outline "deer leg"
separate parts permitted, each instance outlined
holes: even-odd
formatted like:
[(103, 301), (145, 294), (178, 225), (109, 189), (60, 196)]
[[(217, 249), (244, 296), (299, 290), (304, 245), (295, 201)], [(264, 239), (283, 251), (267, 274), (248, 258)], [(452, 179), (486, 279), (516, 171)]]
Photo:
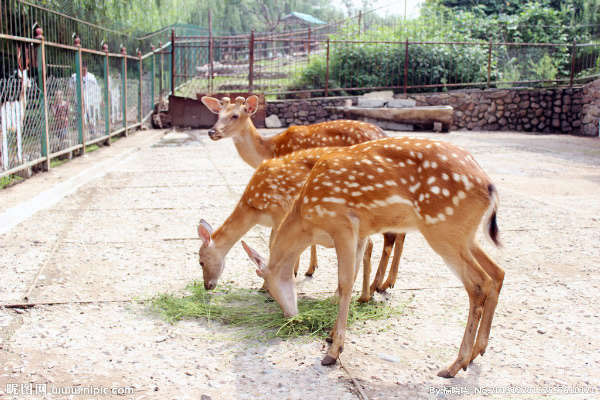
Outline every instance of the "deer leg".
[[(368, 285), (371, 268), (370, 260), (373, 246), (373, 242), (367, 238), (359, 241), (356, 251), (354, 277), (353, 286), (356, 279), (360, 265), (361, 258), (365, 264), (363, 268), (366, 275), (366, 280), (363, 275), (363, 287), (361, 297), (357, 300), (360, 302), (366, 302), (370, 300), (369, 293), (369, 289)], [(337, 329), (337, 325), (338, 321), (337, 320), (330, 332), (329, 337), (325, 339), (328, 343), (332, 343)], [(340, 289), (338, 285), (337, 294), (339, 298)], [(360, 300), (364, 298), (367, 300)]]
[[(359, 243), (357, 236), (357, 232), (351, 232), (351, 238), (346, 237), (335, 240), (338, 262), (338, 286), (339, 294), (338, 315), (332, 335), (332, 343), (327, 354), (321, 361), (321, 365), (330, 365), (335, 364), (338, 357), (343, 350), (343, 346), (348, 315), (354, 279), (355, 262)], [(364, 241), (361, 247), (364, 251)]]
[(504, 272), (485, 252), (479, 245), (475, 243), (471, 250), (473, 255), (480, 265), (493, 280), (492, 288), (484, 304), (482, 319), (481, 320), (471, 358), (471, 363), (480, 353), (482, 357), (486, 350), (487, 346), (492, 322), (500, 291), (503, 284)]
[(372, 297), (370, 290), (369, 284), (370, 280), (370, 276), (372, 268), (371, 259), (373, 246), (373, 242), (369, 239), (367, 242), (366, 248), (363, 255), (363, 279), (361, 295), (357, 302), (368, 302)]
[(380, 287), (384, 277), (388, 262), (394, 243), (395, 238), (395, 234), (384, 233), (384, 244), (382, 254), (375, 277), (370, 287), (370, 295), (372, 296), (376, 289)]
[(317, 258), (316, 245), (312, 245), (311, 248), (311, 252), (309, 269), (306, 271), (305, 275), (311, 277), (314, 273), (316, 269), (318, 266)]
[(477, 262), (476, 260), (468, 249), (464, 249), (457, 258), (444, 258), (448, 264), (457, 274), (461, 279), (466, 290), (469, 296), (469, 314), (458, 356), (456, 360), (448, 367), (443, 369), (438, 372), (438, 376), (446, 378), (454, 377), (461, 368), (466, 370), (472, 356), (473, 344), (479, 323), (482, 316), (484, 304), (492, 288), (492, 280)]
[(394, 253), (391, 264), (387, 279), (382, 286), (377, 288), (378, 291), (383, 292), (389, 288), (393, 288), (395, 284), (397, 277), (400, 259), (402, 254), (406, 233), (397, 234), (394, 244)]

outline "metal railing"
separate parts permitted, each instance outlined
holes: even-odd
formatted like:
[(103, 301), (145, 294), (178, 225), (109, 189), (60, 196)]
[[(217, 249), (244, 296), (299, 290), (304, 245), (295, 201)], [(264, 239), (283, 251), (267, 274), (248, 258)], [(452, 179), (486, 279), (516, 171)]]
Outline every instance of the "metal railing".
[(574, 85), (597, 78), (600, 74), (600, 44), (556, 43), (459, 42), (453, 41), (385, 41), (330, 39), (328, 34), (306, 30), (280, 34), (254, 34), (231, 36), (172, 36), (173, 48), (172, 87), (177, 95), (195, 98), (197, 93), (240, 92), (258, 92), (275, 96), (303, 95), (308, 97), (359, 93), (364, 91), (389, 89), (402, 93), (421, 91), (441, 91), (463, 88), (504, 88), (518, 86), (539, 86)]
[[(65, 155), (82, 154), (92, 145), (99, 143), (110, 145), (111, 138), (117, 135), (124, 135), (142, 125), (149, 117), (161, 97), (168, 95), (169, 86), (167, 81), (169, 74), (170, 42), (142, 54), (138, 49), (135, 55), (128, 54), (123, 45), (118, 52), (113, 50), (125, 41), (123, 35), (20, 0), (1, 1), (0, 18), (0, 163), (0, 179), (40, 164), (44, 170), (50, 169), (52, 159)], [(72, 24), (71, 28), (84, 28), (86, 47), (78, 32), (73, 38), (64, 34), (66, 30), (56, 28), (59, 23)], [(42, 23), (47, 22), (51, 28), (47, 38)], [(29, 31), (23, 28), (30, 23), (33, 28)], [(142, 43), (134, 38), (129, 43)], [(99, 48), (91, 47), (95, 41)], [(120, 42), (109, 42), (111, 38)]]

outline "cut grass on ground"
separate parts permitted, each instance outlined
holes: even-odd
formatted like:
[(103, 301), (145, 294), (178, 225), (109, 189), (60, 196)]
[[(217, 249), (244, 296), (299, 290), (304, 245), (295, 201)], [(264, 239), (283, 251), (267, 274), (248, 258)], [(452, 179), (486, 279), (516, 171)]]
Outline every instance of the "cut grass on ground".
[[(284, 318), (279, 306), (266, 295), (252, 290), (222, 286), (220, 290), (207, 292), (201, 282), (194, 282), (187, 287), (191, 295), (180, 297), (168, 294), (159, 295), (152, 300), (152, 308), (160, 313), (171, 323), (183, 319), (197, 318), (220, 323), (242, 329), (244, 338), (267, 339), (276, 337), (289, 338), (305, 336), (312, 337), (326, 337), (333, 326), (337, 315), (338, 307), (335, 298), (319, 299), (298, 297), (299, 314), (291, 318)], [(384, 319), (402, 314), (405, 306), (394, 306), (387, 302), (372, 301), (362, 304), (353, 299), (348, 318), (348, 326), (360, 321)]]

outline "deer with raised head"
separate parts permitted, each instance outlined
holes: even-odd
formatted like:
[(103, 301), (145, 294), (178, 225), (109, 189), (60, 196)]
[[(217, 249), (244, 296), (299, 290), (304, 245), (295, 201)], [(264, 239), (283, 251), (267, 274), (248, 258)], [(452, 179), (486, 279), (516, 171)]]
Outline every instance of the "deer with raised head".
[(236, 98), (234, 103), (231, 103), (229, 98), (225, 97), (221, 100), (207, 96), (201, 98), (202, 103), (212, 112), (218, 115), (218, 119), (214, 125), (207, 133), (212, 140), (219, 140), (224, 138), (231, 137), (240, 155), (246, 163), (256, 169), (263, 160), (282, 156), (291, 152), (308, 148), (323, 147), (348, 146), (363, 142), (388, 137), (383, 130), (375, 125), (364, 122), (349, 120), (338, 120), (303, 126), (291, 126), (279, 134), (269, 137), (261, 136), (250, 119), (258, 111), (258, 97), (253, 95), (245, 99), (241, 96)]
[[(339, 304), (338, 316), (331, 335), (332, 343), (321, 364), (328, 365), (335, 363), (343, 347), (356, 261), (360, 256), (365, 240), (369, 235), (380, 232), (405, 232), (418, 229), (434, 251), (438, 253), (463, 283), (469, 298), (469, 310), (467, 323), (458, 356), (452, 364), (437, 374), (443, 377), (453, 377), (461, 368), (466, 369), (470, 362), (486, 350), (492, 321), (505, 273), (484, 251), (475, 240), (476, 231), (482, 222), (486, 224), (485, 233), (499, 246), (496, 218), (498, 199), (496, 190), (490, 179), (468, 152), (454, 145), (433, 140), (414, 138), (388, 138), (344, 148), (323, 157), (315, 164), (291, 209), (274, 233), (268, 264), (259, 254), (244, 243), (244, 247), (252, 260), (258, 265), (257, 274), (264, 278), (265, 286), (287, 317), (298, 314), (297, 300), (293, 276), (293, 264), (303, 249), (314, 242), (334, 245), (337, 251)], [(358, 187), (349, 187), (356, 182)]]
[[(249, 230), (257, 224), (273, 228), (277, 227), (291, 207), (312, 168), (320, 158), (339, 149), (322, 147), (297, 151), (282, 157), (264, 161), (255, 172), (234, 210), (221, 226), (215, 232), (206, 220), (201, 220), (198, 226), (198, 234), (202, 242), (199, 252), (199, 262), (203, 271), (204, 287), (208, 290), (214, 289), (225, 267), (225, 257), (233, 245)], [(370, 259), (372, 243), (368, 242), (368, 249), (364, 257), (364, 268), (363, 291), (359, 301), (364, 302), (371, 298), (374, 290), (378, 290), (381, 285), (381, 279), (374, 281), (372, 287), (368, 286), (370, 275)], [(385, 283), (386, 287), (394, 287), (402, 245), (400, 244), (396, 249), (388, 279)], [(376, 277), (382, 277), (387, 266), (389, 254), (384, 251)], [(396, 238), (395, 234), (384, 234), (384, 241), (393, 243)], [(305, 274), (310, 277), (314, 272), (313, 265)], [(298, 275), (298, 261), (295, 262), (294, 275)]]
[[(251, 118), (258, 110), (259, 100), (257, 96), (252, 95), (245, 99), (239, 95), (233, 104), (228, 97), (224, 97), (220, 100), (209, 96), (202, 96), (201, 101), (210, 111), (218, 115), (218, 119), (214, 125), (207, 133), (212, 140), (219, 140), (224, 138), (231, 137), (242, 159), (253, 168), (257, 168), (263, 160), (280, 157), (298, 150), (321, 147), (348, 146), (368, 141), (387, 137), (384, 131), (375, 125), (364, 122), (349, 120), (341, 120), (325, 122), (303, 126), (291, 126), (284, 131), (271, 137), (262, 137), (253, 124)], [(400, 235), (385, 235), (382, 258), (370, 291), (385, 291), (388, 287), (392, 287), (395, 280), (394, 271), (397, 275), (398, 263), (405, 237), (405, 233)], [(382, 284), (383, 277), (392, 249), (395, 245), (395, 249), (390, 274), (386, 282)], [(309, 271), (314, 271), (317, 266), (316, 247), (312, 245)], [(381, 268), (382, 261), (386, 264)]]

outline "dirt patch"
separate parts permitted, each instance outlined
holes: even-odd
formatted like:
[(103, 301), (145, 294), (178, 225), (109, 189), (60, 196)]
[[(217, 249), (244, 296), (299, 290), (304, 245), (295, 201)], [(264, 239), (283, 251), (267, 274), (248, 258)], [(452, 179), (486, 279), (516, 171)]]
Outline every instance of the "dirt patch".
[[(50, 207), (41, 209), (0, 237), (0, 302), (19, 302), (42, 265), (46, 265), (32, 291), (32, 301), (93, 301), (22, 309), (0, 309), (0, 397), (6, 398), (7, 384), (32, 382), (54, 387), (133, 388), (125, 397), (109, 394), (98, 398), (199, 399), (203, 394), (214, 399), (356, 399), (359, 395), (352, 377), (369, 399), (508, 398), (591, 398), (600, 396), (600, 355), (597, 344), (600, 292), (600, 201), (600, 140), (556, 135), (539, 136), (510, 133), (458, 132), (445, 135), (421, 133), (415, 135), (440, 138), (467, 148), (497, 184), (501, 199), (498, 221), (504, 248), (484, 247), (507, 272), (486, 354), (451, 381), (436, 377), (437, 371), (455, 358), (465, 325), (468, 302), (464, 289), (418, 234), (408, 234), (397, 284), (384, 298), (393, 305), (409, 304), (401, 317), (369, 322), (348, 332), (342, 360), (345, 369), (319, 365), (327, 345), (321, 340), (304, 339), (240, 340), (235, 329), (212, 321), (185, 320), (171, 325), (137, 301), (165, 292), (184, 293), (186, 284), (203, 276), (197, 262), (198, 242), (194, 225), (202, 217), (217, 227), (231, 212), (253, 171), (242, 162), (230, 140), (215, 142), (203, 139), (203, 131), (164, 136), (160, 131), (146, 131), (0, 192), (0, 211), (15, 206), (112, 156), (116, 162), (126, 149), (135, 151), (119, 167), (85, 184)], [(319, 248), (319, 267), (313, 278), (298, 277), (298, 290), (307, 293), (334, 293), (337, 277), (335, 252)], [(239, 245), (229, 253), (222, 282), (242, 288), (259, 288), (261, 283)], [(256, 226), (244, 239), (266, 254), (269, 231)], [(481, 390), (505, 390), (519, 386), (526, 394), (481, 394)], [(575, 397), (559, 391), (597, 390)], [(374, 254), (381, 252), (382, 241), (376, 236)], [(545, 388), (555, 393), (530, 393), (536, 388)], [(309, 264), (307, 254), (301, 259), (301, 271)], [(58, 393), (43, 398), (69, 398)]]

